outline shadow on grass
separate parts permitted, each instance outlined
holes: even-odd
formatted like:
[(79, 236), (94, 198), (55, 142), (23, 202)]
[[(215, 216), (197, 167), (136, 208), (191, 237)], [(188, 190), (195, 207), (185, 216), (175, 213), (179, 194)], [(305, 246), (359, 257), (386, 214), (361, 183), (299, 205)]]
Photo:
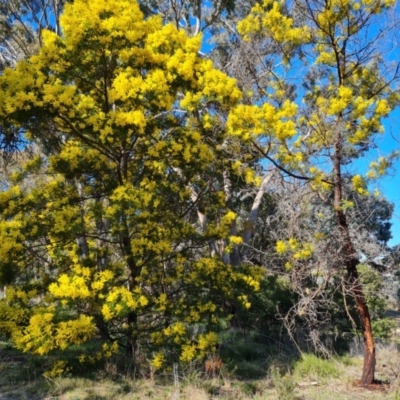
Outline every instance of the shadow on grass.
[(226, 343), (220, 351), (220, 355), (227, 369), (238, 379), (243, 380), (265, 379), (271, 367), (277, 366), (284, 370), (290, 371), (295, 361), (299, 359), (300, 354), (295, 347), (279, 340), (260, 335), (244, 335), (236, 331), (226, 342)]

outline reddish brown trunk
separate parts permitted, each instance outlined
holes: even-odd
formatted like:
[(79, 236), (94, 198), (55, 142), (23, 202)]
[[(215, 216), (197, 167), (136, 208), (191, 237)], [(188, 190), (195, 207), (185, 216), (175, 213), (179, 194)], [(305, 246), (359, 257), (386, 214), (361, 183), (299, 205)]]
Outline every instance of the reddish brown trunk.
[(363, 291), (359, 280), (357, 268), (358, 260), (356, 259), (352, 259), (346, 263), (349, 278), (350, 290), (355, 299), (357, 310), (361, 321), (363, 334), (364, 348), (364, 357), (363, 370), (360, 384), (364, 386), (372, 384), (374, 380), (375, 364), (376, 364), (375, 347), (369, 311)]
[(358, 261), (351, 238), (346, 216), (341, 206), (342, 200), (341, 158), (341, 147), (342, 141), (339, 129), (336, 135), (334, 162), (334, 186), (335, 190), (334, 203), (336, 217), (340, 230), (340, 234), (343, 241), (345, 260), (345, 264), (348, 275), (349, 289), (355, 300), (356, 306), (362, 326), (364, 345), (364, 358), (363, 371), (360, 384), (364, 386), (372, 384), (374, 380), (375, 366), (376, 362), (375, 353), (375, 346), (373, 336), (370, 316), (364, 293), (359, 278), (357, 269)]

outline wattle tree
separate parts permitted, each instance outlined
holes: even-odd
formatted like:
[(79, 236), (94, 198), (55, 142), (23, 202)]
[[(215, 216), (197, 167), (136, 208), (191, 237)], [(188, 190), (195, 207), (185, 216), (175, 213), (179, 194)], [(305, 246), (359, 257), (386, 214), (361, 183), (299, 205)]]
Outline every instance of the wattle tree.
[[(67, 5), (60, 20), (62, 35), (47, 31), (42, 32), (43, 44), (38, 54), (18, 63), (14, 69), (6, 69), (0, 79), (0, 116), (2, 126), (24, 137), (29, 144), (24, 150), (26, 160), (10, 179), (8, 188), (0, 194), (0, 234), (3, 242), (0, 252), (0, 278), (7, 294), (0, 302), (1, 330), (8, 333), (19, 349), (41, 355), (94, 341), (97, 350), (89, 356), (82, 347), (81, 362), (112, 355), (121, 346), (133, 355), (139, 347), (149, 349), (155, 369), (161, 367), (165, 359), (187, 361), (200, 357), (215, 346), (220, 319), (227, 318), (223, 305), (229, 300), (245, 308), (250, 306), (246, 294), (258, 289), (261, 269), (230, 263), (230, 252), (242, 239), (231, 231), (237, 214), (229, 208), (229, 197), (224, 189), (230, 179), (240, 180), (244, 172), (237, 161), (241, 138), (226, 131), (225, 121), (230, 109), (241, 101), (241, 93), (234, 80), (214, 68), (212, 62), (199, 56), (200, 35), (191, 38), (171, 24), (164, 25), (160, 16), (145, 19), (135, 1), (78, 0)], [(254, 173), (246, 171), (247, 182), (255, 181)]]
[[(384, 61), (385, 42), (380, 40), (384, 35), (382, 19), (389, 22), (389, 11), (393, 9), (393, 1), (322, 1), (314, 0), (296, 1), (291, 4), (270, 0), (266, 0), (260, 4), (255, 5), (248, 16), (238, 24), (238, 30), (244, 41), (254, 43), (253, 47), (259, 49), (260, 59), (258, 75), (263, 78), (258, 87), (259, 96), (258, 104), (240, 106), (231, 115), (228, 124), (234, 132), (247, 133), (247, 139), (253, 141), (255, 149), (287, 175), (308, 183), (334, 211), (339, 237), (337, 253), (341, 255), (340, 259), (335, 259), (336, 268), (347, 270), (347, 289), (354, 298), (362, 327), (365, 351), (361, 385), (368, 385), (374, 381), (375, 361), (375, 348), (369, 311), (357, 269), (361, 255), (355, 246), (348, 220), (348, 210), (355, 205), (344, 195), (343, 188), (349, 177), (355, 194), (369, 196), (368, 183), (382, 176), (397, 154), (382, 157), (371, 163), (370, 168), (365, 174), (351, 173), (350, 167), (361, 160), (368, 150), (374, 147), (377, 138), (384, 131), (382, 121), (397, 104), (398, 100), (393, 84), (399, 77), (398, 66)], [(293, 111), (289, 117), (290, 127), (269, 132), (264, 123), (277, 115), (270, 112), (271, 104), (284, 111), (290, 103)], [(277, 252), (284, 252), (292, 247), (299, 252), (301, 248), (289, 244), (299, 238), (289, 238), (277, 242)], [(370, 33), (375, 30), (376, 35)]]

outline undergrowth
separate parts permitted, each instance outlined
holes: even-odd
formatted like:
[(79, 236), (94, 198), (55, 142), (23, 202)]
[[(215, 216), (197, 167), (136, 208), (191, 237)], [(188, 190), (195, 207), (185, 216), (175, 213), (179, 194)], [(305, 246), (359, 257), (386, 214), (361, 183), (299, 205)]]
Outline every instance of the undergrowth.
[[(139, 367), (136, 362), (126, 366), (127, 359), (123, 353), (102, 364), (92, 365), (93, 368), (80, 366), (77, 373), (73, 370), (67, 371), (58, 377), (49, 377), (45, 371), (51, 364), (51, 357), (40, 359), (18, 353), (7, 344), (0, 342), (0, 399), (33, 400), (45, 399), (72, 400), (110, 399), (121, 400), (171, 399), (190, 400), (222, 399), (229, 400), (329, 400), (352, 400), (377, 399), (399, 400), (399, 386), (394, 386), (385, 392), (369, 393), (356, 388), (354, 384), (359, 377), (362, 359), (347, 356), (325, 359), (306, 353), (300, 355), (294, 348), (274, 345), (267, 342), (262, 342), (256, 338), (236, 335), (224, 343), (212, 356), (211, 360), (221, 360), (219, 369), (210, 374), (205, 371), (205, 360), (179, 365), (174, 371), (170, 369), (161, 370), (150, 376), (146, 366)], [(388, 362), (383, 366), (378, 362), (379, 377), (394, 379), (392, 384), (397, 384), (396, 376), (398, 370), (396, 363), (400, 358), (396, 347), (378, 349), (378, 361), (381, 354)]]

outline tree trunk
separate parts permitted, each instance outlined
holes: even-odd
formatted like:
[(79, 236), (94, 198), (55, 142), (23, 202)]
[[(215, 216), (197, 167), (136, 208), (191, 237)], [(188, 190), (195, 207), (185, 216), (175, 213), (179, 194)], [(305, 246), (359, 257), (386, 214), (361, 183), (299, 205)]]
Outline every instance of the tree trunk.
[(351, 291), (355, 299), (357, 309), (362, 325), (364, 348), (364, 357), (363, 370), (360, 384), (364, 386), (372, 384), (374, 380), (374, 376), (376, 360), (374, 339), (373, 336), (370, 316), (365, 297), (359, 280), (355, 260), (354, 261), (351, 267), (347, 266), (349, 278), (349, 282), (351, 286)]
[[(124, 229), (121, 240), (121, 244), (123, 251), (124, 256), (126, 257), (127, 265), (129, 273), (128, 280), (128, 290), (132, 292), (137, 284), (136, 279), (138, 273), (135, 262), (130, 239), (129, 230), (125, 215), (123, 215), (122, 222)], [(128, 358), (134, 358), (136, 352), (137, 346), (137, 340), (138, 340), (136, 332), (137, 326), (137, 319), (138, 317), (136, 312), (133, 310), (128, 313), (127, 322), (129, 326), (127, 334), (127, 348), (126, 353)]]
[(342, 140), (339, 128), (336, 137), (334, 160), (334, 205), (336, 217), (339, 227), (344, 248), (345, 264), (348, 276), (349, 289), (354, 298), (362, 327), (364, 346), (364, 359), (363, 370), (360, 385), (365, 386), (372, 384), (374, 380), (375, 367), (376, 361), (374, 340), (372, 331), (371, 320), (364, 293), (359, 278), (357, 268), (359, 261), (356, 254), (350, 234), (346, 216), (342, 208), (342, 189), (341, 166), (341, 160)]

